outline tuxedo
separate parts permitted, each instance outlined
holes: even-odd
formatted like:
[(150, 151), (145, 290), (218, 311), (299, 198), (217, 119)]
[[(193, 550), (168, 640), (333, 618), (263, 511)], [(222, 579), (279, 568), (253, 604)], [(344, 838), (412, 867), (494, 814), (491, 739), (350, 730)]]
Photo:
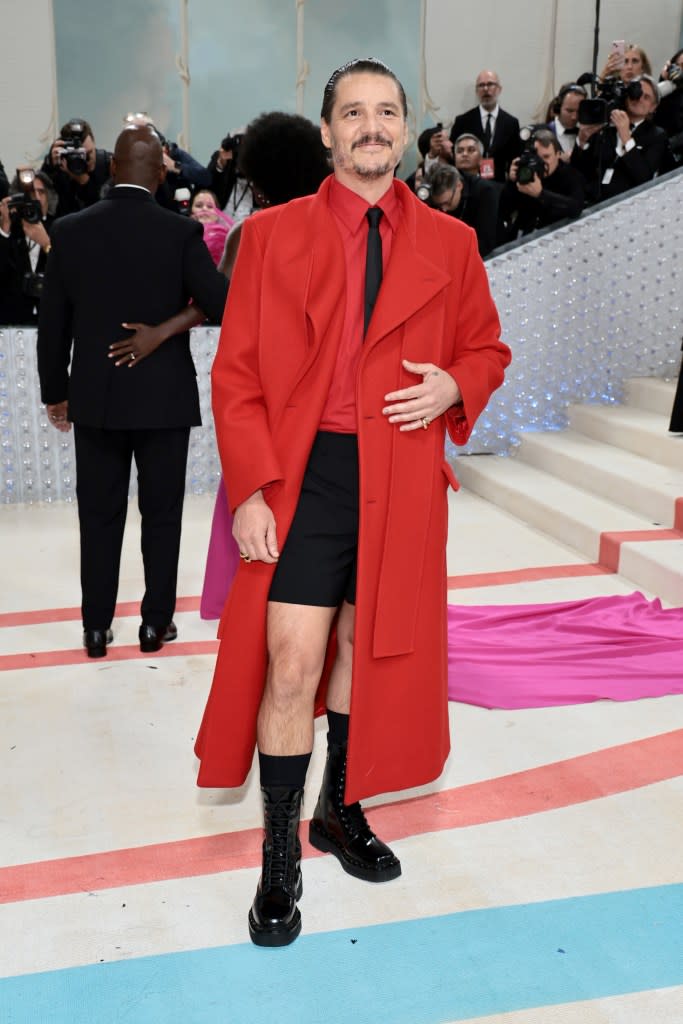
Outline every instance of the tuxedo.
[(586, 195), (589, 202), (596, 202), (613, 197), (650, 180), (661, 170), (669, 150), (666, 133), (651, 121), (646, 120), (639, 123), (631, 132), (636, 146), (621, 156), (617, 155), (617, 134), (615, 126), (609, 125), (591, 137), (585, 150), (577, 143), (572, 152), (569, 163), (582, 173), (586, 184)]
[[(0, 325), (35, 325), (37, 321), (36, 308), (39, 304), (39, 299), (26, 293), (25, 282), (26, 275), (44, 273), (47, 257), (46, 253), (41, 249), (38, 254), (37, 262), (33, 271), (30, 251), (33, 244), (25, 236), (22, 228), (13, 228), (8, 237), (0, 234)], [(48, 215), (42, 222), (48, 234), (51, 235), (54, 218)]]
[[(495, 122), (495, 128), (486, 155), (494, 159), (494, 175), (496, 181), (505, 182), (506, 174), (510, 164), (521, 152), (521, 142), (519, 137), (520, 127), (518, 119), (499, 107)], [(456, 117), (449, 136), (454, 144), (458, 137), (463, 134), (470, 134), (485, 142), (485, 136), (479, 107), (475, 107)]]
[(137, 463), (146, 590), (142, 605), (143, 622), (160, 627), (168, 625), (173, 615), (186, 461), (190, 427), (201, 423), (195, 370), (190, 351), (188, 331), (170, 338), (132, 368), (115, 366), (108, 347), (126, 335), (121, 322), (160, 324), (183, 309), (191, 298), (213, 319), (220, 319), (227, 289), (226, 280), (217, 271), (203, 241), (201, 224), (160, 208), (147, 190), (120, 185), (94, 206), (55, 222), (39, 320), (38, 363), (42, 402), (53, 405), (68, 399), (68, 414), (75, 427), (78, 507), (81, 530), (81, 573), (84, 628), (107, 629), (113, 617), (132, 457)]

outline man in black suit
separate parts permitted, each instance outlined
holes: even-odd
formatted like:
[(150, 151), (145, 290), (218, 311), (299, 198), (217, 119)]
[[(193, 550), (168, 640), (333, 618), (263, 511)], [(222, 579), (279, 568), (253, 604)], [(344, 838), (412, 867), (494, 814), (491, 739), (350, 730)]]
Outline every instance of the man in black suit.
[(484, 70), (476, 78), (475, 89), (480, 104), (455, 118), (450, 137), (454, 143), (463, 134), (472, 134), (481, 140), (484, 146), (484, 159), (493, 159), (495, 180), (504, 183), (509, 165), (521, 152), (521, 144), (519, 136), (520, 127), (517, 119), (500, 107), (498, 101), (502, 88), (499, 77), (495, 71)]
[(653, 178), (663, 168), (669, 149), (666, 133), (652, 122), (658, 103), (657, 83), (648, 75), (642, 75), (628, 84), (640, 83), (641, 92), (639, 97), (626, 96), (625, 109), (611, 110), (608, 124), (587, 125), (579, 123), (577, 142), (571, 154), (571, 165), (581, 172), (586, 184), (586, 196), (591, 203), (614, 197)]
[(199, 316), (186, 306), (190, 298), (214, 320), (220, 320), (227, 290), (225, 278), (216, 271), (202, 237), (202, 225), (161, 208), (152, 198), (165, 173), (160, 140), (152, 127), (133, 125), (124, 128), (117, 141), (113, 161), (114, 186), (104, 201), (55, 223), (39, 321), (38, 364), (42, 398), (52, 423), (62, 431), (75, 426), (77, 493), (81, 538), (81, 576), (84, 643), (91, 658), (105, 655), (114, 612), (132, 456), (136, 458), (146, 590), (141, 607), (140, 648), (152, 652), (177, 635), (173, 620), (186, 464), (190, 427), (200, 424), (199, 400), (187, 329), (166, 338), (166, 331), (137, 331), (121, 342), (122, 323), (161, 324), (169, 319), (186, 326)]

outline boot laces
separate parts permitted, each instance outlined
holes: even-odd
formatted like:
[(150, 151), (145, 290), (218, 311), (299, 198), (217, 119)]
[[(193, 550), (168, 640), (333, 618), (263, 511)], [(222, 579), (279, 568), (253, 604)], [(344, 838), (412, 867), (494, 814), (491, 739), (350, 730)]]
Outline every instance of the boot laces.
[(299, 809), (296, 801), (288, 801), (283, 798), (270, 805), (270, 816), (271, 845), (264, 844), (263, 880), (266, 885), (272, 887), (285, 887), (294, 883), (296, 859), (301, 857), (301, 847), (297, 834), (291, 856), (290, 855), (290, 834), (293, 823), (298, 820)]

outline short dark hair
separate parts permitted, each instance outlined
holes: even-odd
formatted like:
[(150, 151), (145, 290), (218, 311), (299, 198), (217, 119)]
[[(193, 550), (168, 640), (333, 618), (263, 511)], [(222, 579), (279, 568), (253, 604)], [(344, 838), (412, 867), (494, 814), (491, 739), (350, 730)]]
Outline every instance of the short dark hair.
[(463, 180), (460, 172), (453, 166), (446, 164), (436, 164), (430, 171), (426, 177), (426, 181), (431, 187), (431, 194), (433, 198), (455, 188), (459, 182)]
[(90, 136), (94, 142), (95, 137), (91, 126), (89, 122), (83, 118), (74, 117), (64, 124), (60, 130), (59, 138), (65, 141), (72, 138), (75, 124), (82, 125), (84, 138)]
[(337, 82), (342, 78), (352, 74), (369, 73), (386, 76), (392, 79), (397, 86), (399, 93), (404, 117), (407, 117), (408, 108), (405, 91), (399, 79), (389, 66), (377, 58), (370, 57), (366, 58), (357, 58), (347, 62), (332, 73), (324, 89), (321, 111), (321, 118), (329, 125), (336, 94)]
[(532, 139), (533, 143), (538, 142), (544, 146), (552, 146), (558, 154), (562, 152), (562, 147), (554, 131), (546, 128), (541, 128), (533, 132)]
[(239, 150), (238, 161), (239, 171), (247, 180), (258, 188), (271, 205), (278, 205), (299, 197), (314, 193), (331, 170), (327, 158), (327, 151), (323, 145), (319, 128), (303, 116), (276, 111), (262, 114), (248, 124)]

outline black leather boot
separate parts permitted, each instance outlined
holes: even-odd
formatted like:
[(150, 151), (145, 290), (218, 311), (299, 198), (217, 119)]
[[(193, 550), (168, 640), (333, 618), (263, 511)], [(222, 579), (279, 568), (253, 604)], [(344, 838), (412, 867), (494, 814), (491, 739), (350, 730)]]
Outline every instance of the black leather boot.
[(401, 863), (388, 846), (372, 833), (359, 802), (349, 805), (344, 804), (344, 794), (346, 775), (346, 745), (329, 744), (326, 766), (320, 795), (309, 828), (309, 841), (316, 849), (334, 854), (345, 871), (354, 876), (372, 882), (384, 882), (395, 878), (401, 875)]
[(249, 930), (252, 941), (259, 946), (284, 946), (294, 941), (301, 931), (301, 916), (296, 903), (302, 897), (301, 848), (298, 833), (303, 790), (280, 786), (263, 787), (265, 837), (263, 845), (263, 867), (255, 898), (249, 913)]

